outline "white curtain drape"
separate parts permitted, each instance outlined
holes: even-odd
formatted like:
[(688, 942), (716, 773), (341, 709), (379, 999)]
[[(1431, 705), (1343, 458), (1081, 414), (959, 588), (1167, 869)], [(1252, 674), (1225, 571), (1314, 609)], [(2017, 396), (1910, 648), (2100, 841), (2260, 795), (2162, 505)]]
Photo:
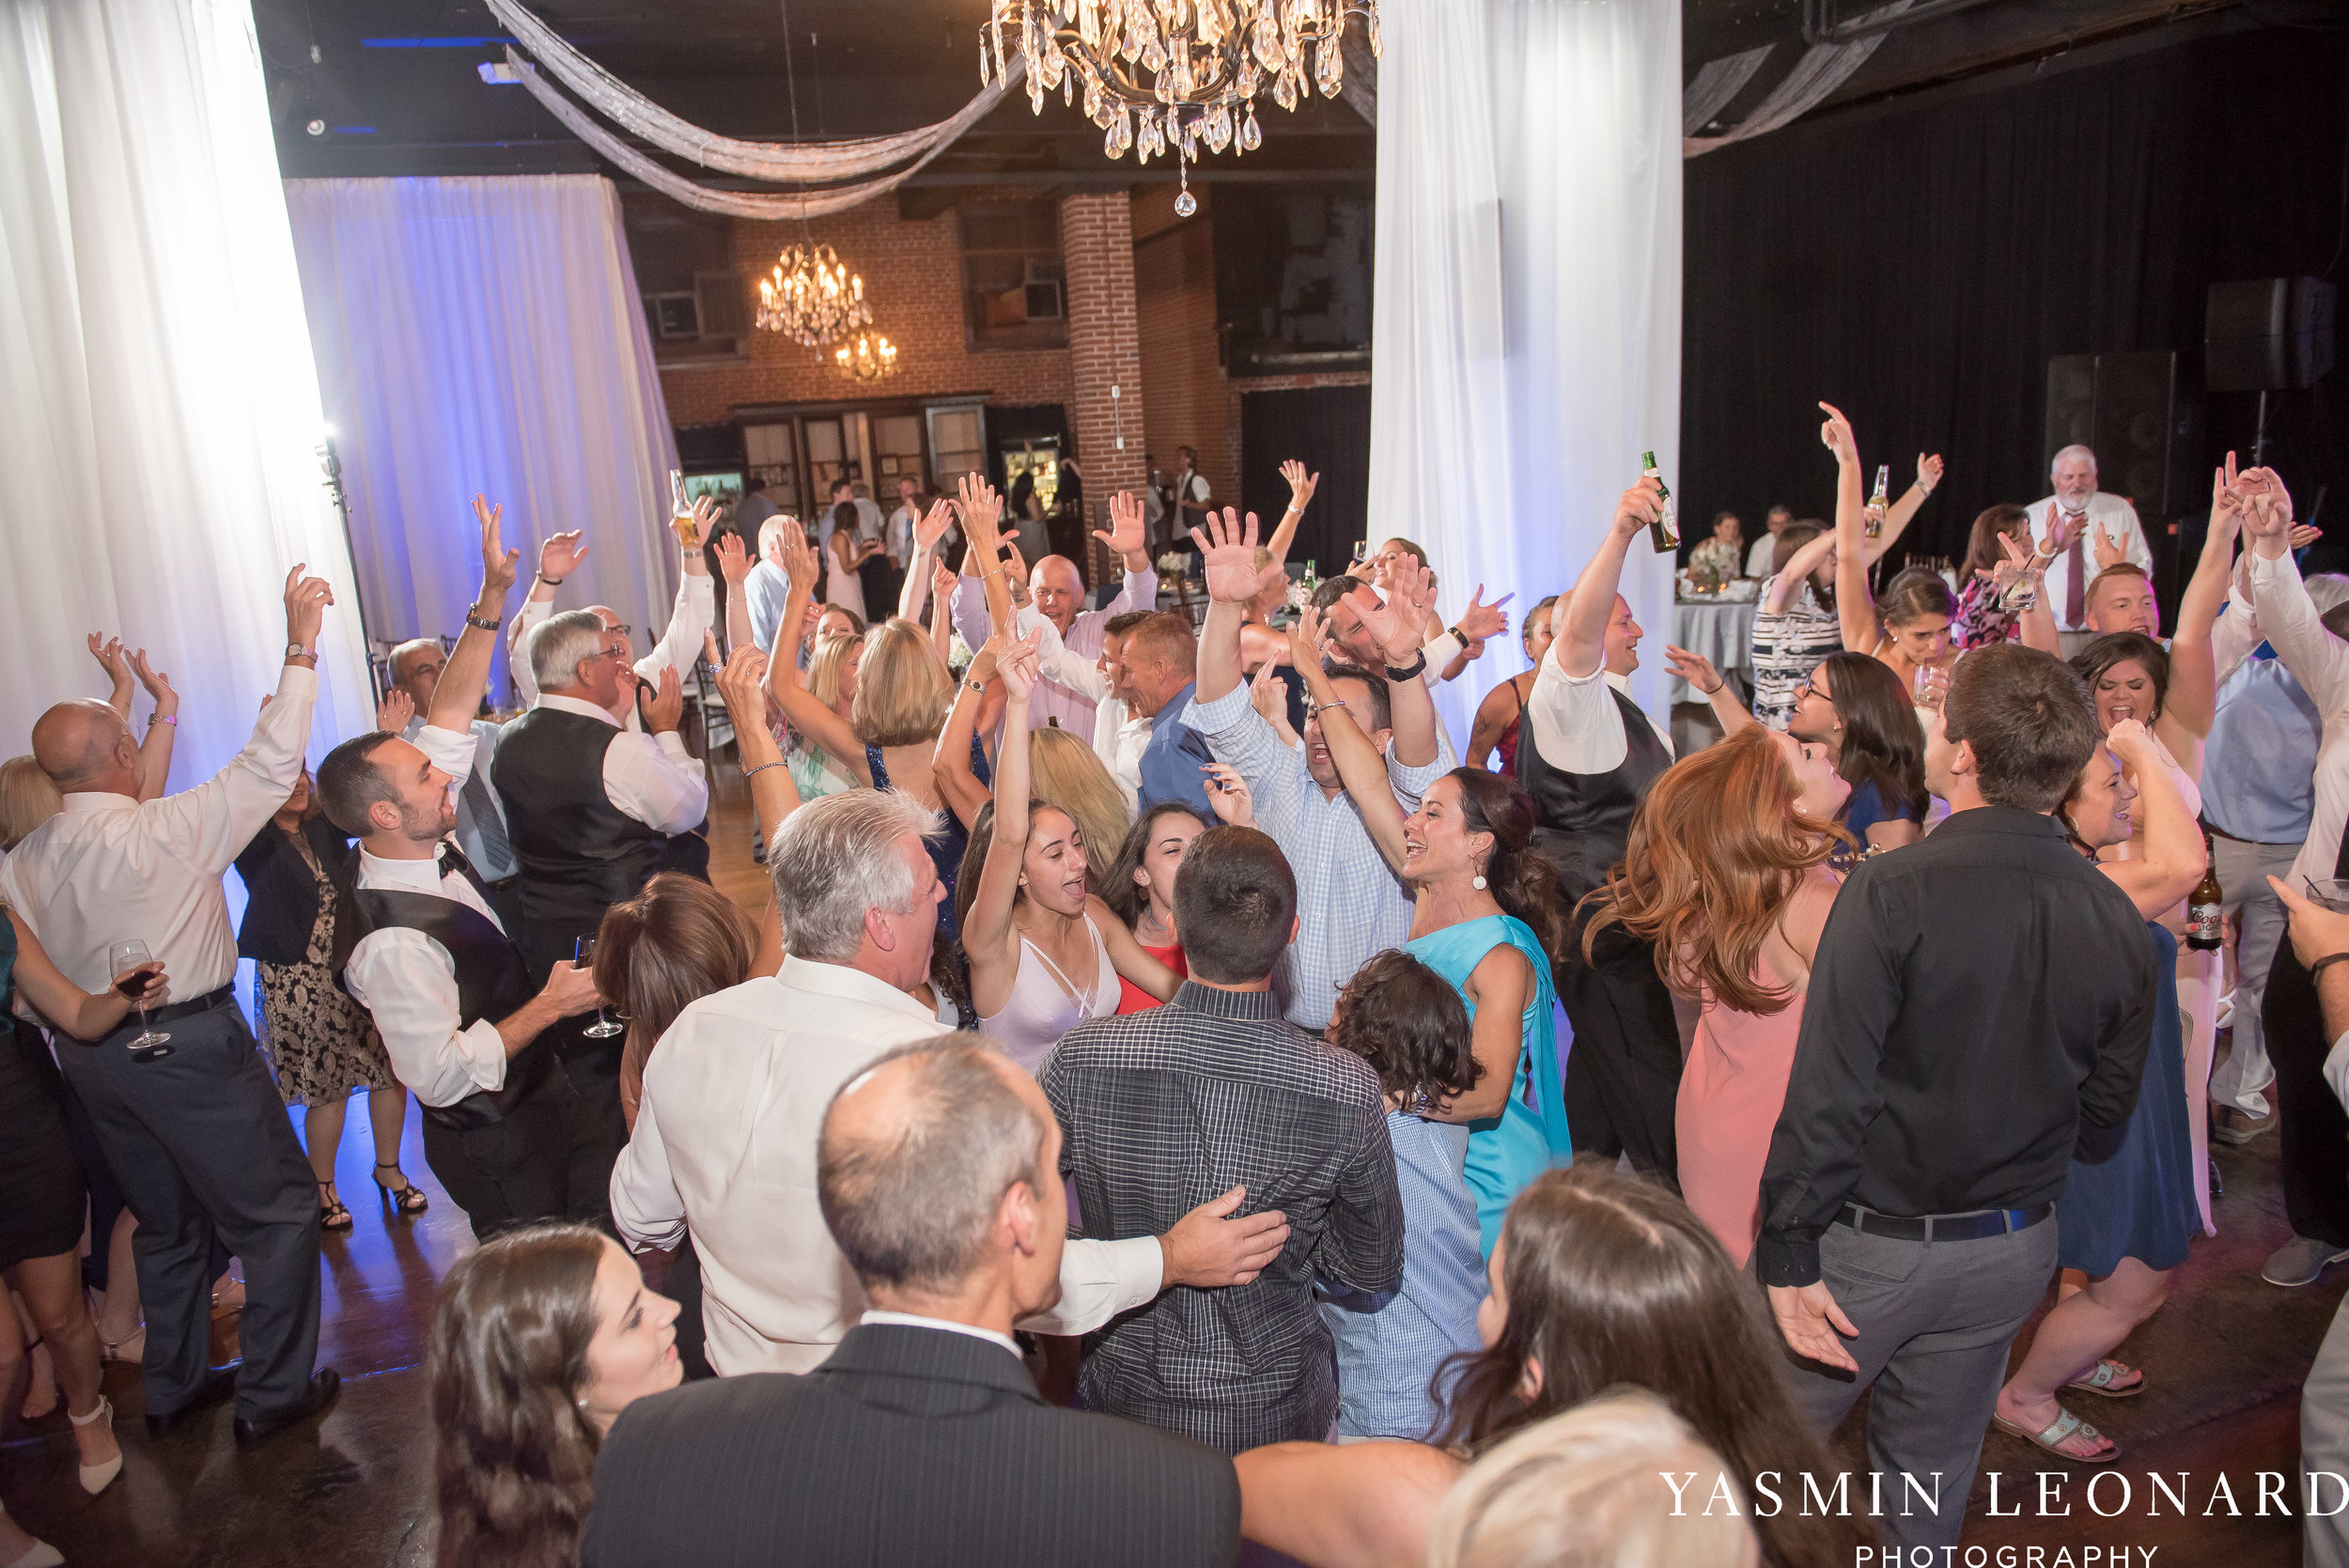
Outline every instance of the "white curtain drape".
[[(1679, 0), (1386, 0), (1379, 99), (1371, 499), (1373, 537), (1401, 534), (1425, 542), (1443, 573), (1441, 607), (1455, 615), (1479, 582), (1494, 596), (1514, 589), (1513, 628), (1540, 597), (1566, 592), (1610, 523), (1615, 497), (1639, 477), (1641, 450), (1654, 450), (1669, 482), (1677, 479), (1681, 255), (1681, 86)], [(1659, 718), (1668, 710), (1662, 644), (1672, 637), (1672, 563), (1635, 544), (1623, 586), (1647, 635), (1634, 696)], [(1458, 738), (1485, 691), (1524, 667), (1514, 636), (1441, 691), (1439, 704)]]
[(217, 769), (245, 742), (259, 698), (276, 687), (284, 645), (283, 579), (298, 561), (334, 582), (338, 602), (324, 625), (312, 756), (373, 720), (349, 558), (314, 456), (321, 416), (248, 0), (0, 0), (0, 470), (8, 479), (0, 602), (13, 668), (0, 687), (0, 753), (23, 753), (39, 711), (61, 698), (103, 694), (105, 683), (82, 644), (85, 632), (103, 629), (147, 650), (184, 695), (172, 781), (179, 788)]
[[(665, 482), (676, 453), (612, 184), (599, 176), (286, 181), (283, 194), (318, 349), (319, 378), (346, 472), (354, 551), (375, 635), (394, 639), (458, 631), (479, 582), (474, 495), (504, 504), (506, 543), (524, 551), (521, 581), (530, 582), (539, 543), (551, 532), (584, 529), (591, 553), (557, 601), (566, 610), (599, 602), (618, 611), (642, 648), (665, 626), (678, 571)], [(505, 693), (502, 661), (491, 691)]]

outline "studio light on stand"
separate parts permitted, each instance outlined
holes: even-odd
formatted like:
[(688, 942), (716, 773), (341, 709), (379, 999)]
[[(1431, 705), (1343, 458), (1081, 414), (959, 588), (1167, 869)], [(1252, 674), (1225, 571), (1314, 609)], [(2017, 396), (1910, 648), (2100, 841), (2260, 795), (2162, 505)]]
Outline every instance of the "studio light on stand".
[(385, 692), (378, 688), (374, 660), (371, 655), (373, 644), (364, 597), (358, 582), (356, 551), (351, 531), (348, 496), (332, 425), (321, 426), (319, 442), (314, 450), (319, 460), (323, 484), (331, 497), (338, 516), (346, 546), (346, 556), (352, 567), (351, 589), (363, 649), (369, 650), (368, 663), (371, 696), (380, 703)]

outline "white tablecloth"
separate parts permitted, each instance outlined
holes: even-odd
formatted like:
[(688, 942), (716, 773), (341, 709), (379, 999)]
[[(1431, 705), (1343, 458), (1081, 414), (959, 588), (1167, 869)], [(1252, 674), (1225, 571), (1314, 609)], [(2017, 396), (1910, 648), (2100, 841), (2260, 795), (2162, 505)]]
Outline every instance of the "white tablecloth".
[[(1751, 628), (1756, 606), (1753, 601), (1703, 600), (1675, 602), (1673, 644), (1709, 658), (1725, 676), (1735, 672), (1740, 675), (1743, 689), (1751, 690)], [(1672, 703), (1703, 703), (1705, 696), (1675, 675), (1669, 684)]]

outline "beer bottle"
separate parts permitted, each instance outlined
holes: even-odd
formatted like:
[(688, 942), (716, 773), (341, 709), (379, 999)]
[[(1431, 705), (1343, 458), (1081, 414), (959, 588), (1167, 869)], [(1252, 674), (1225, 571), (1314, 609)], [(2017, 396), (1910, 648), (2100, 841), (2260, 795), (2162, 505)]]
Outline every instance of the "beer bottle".
[(1649, 525), (1653, 548), (1657, 554), (1675, 551), (1681, 537), (1676, 523), (1676, 509), (1673, 497), (1661, 476), (1654, 453), (1648, 450), (1642, 454), (1643, 477), (1653, 477), (1657, 480), (1661, 503), (1660, 516)]
[(2195, 951), (2216, 951), (2223, 945), (2222, 887), (2216, 874), (2209, 831), (2205, 829), (2206, 867), (2203, 876), (2188, 895), (2187, 906), (2188, 932), (2187, 946)]
[(1874, 489), (1868, 504), (1868, 512), (1866, 520), (1866, 536), (1871, 538), (1879, 537), (1882, 533), (1885, 513), (1889, 507), (1889, 465), (1880, 464), (1875, 474)]
[(671, 470), (668, 474), (671, 497), (672, 527), (678, 538), (681, 547), (689, 551), (699, 549), (701, 542), (692, 503), (686, 493), (684, 478), (680, 471)]

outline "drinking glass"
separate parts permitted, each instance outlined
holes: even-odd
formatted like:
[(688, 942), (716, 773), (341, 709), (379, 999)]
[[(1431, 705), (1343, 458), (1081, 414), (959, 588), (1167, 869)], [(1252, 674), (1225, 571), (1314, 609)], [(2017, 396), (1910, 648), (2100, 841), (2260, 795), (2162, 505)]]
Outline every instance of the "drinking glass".
[(2324, 879), (2306, 879), (2310, 895), (2312, 901), (2328, 909), (2338, 912), (2349, 912), (2349, 879), (2327, 878)]
[(1352, 564), (1359, 566), (1366, 562), (1369, 557), (1368, 540), (1361, 539), (1354, 542), (1352, 550)]
[[(132, 940), (113, 944), (109, 950), (109, 972), (116, 976), (115, 986), (127, 998), (137, 999), (146, 989), (154, 960), (146, 942)], [(147, 1006), (143, 1002), (137, 1003), (143, 1032), (125, 1045), (140, 1060), (153, 1060), (170, 1053), (169, 1033), (147, 1028)]]
[[(605, 1007), (599, 1003), (595, 1021), (582, 1030), (585, 1037), (600, 1039), (612, 1037), (623, 1033), (625, 1025), (609, 1017)], [(583, 968), (590, 964), (596, 945), (597, 938), (583, 935), (575, 940), (575, 961)]]

